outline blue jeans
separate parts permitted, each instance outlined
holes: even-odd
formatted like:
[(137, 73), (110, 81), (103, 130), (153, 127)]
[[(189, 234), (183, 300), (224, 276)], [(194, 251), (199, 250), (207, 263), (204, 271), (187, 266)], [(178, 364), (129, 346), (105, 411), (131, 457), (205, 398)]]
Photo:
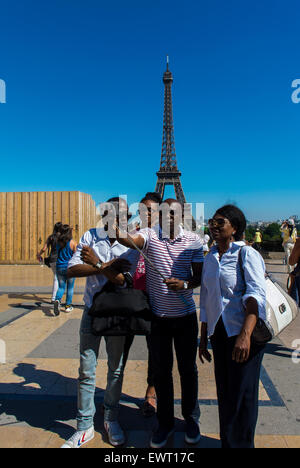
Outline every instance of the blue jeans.
[(71, 305), (72, 303), (73, 296), (74, 292), (74, 288), (75, 278), (67, 278), (67, 269), (63, 270), (57, 269), (56, 271), (58, 282), (59, 287), (58, 288), (56, 296), (56, 300), (62, 301), (61, 300), (65, 292), (67, 286), (67, 290), (66, 305)]
[[(96, 412), (95, 403), (96, 371), (101, 339), (103, 337), (93, 335), (91, 331), (91, 318), (88, 314), (89, 309), (85, 307), (81, 323), (80, 332), (80, 364), (78, 384), (78, 401), (77, 424), (77, 429), (81, 431), (89, 429), (93, 425), (94, 417)], [(119, 407), (119, 401), (121, 396), (124, 371), (126, 360), (124, 353), (125, 337), (105, 337), (108, 360), (108, 364), (107, 385), (104, 398), (104, 419), (107, 421), (115, 421), (118, 419)]]

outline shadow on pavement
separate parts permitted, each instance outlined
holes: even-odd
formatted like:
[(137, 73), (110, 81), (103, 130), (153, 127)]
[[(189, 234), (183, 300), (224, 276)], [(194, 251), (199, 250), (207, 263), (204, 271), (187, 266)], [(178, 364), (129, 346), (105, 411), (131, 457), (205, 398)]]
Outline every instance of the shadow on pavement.
[[(22, 378), (22, 382), (12, 383), (0, 382), (0, 414), (1, 420), (0, 425), (25, 423), (31, 427), (38, 428), (58, 434), (63, 439), (67, 439), (74, 433), (76, 414), (76, 407), (77, 379), (68, 378), (56, 372), (37, 369), (34, 364), (26, 363), (20, 363), (12, 370), (15, 375)], [(122, 401), (128, 404), (120, 404), (120, 423), (125, 432), (129, 430), (129, 436), (126, 447), (148, 447), (151, 434), (157, 424), (156, 417), (144, 418), (139, 408), (143, 401), (123, 394)], [(97, 411), (95, 419), (95, 430), (102, 434), (103, 441), (107, 441), (106, 434), (104, 430), (102, 400), (104, 390), (96, 387), (96, 405)], [(184, 424), (182, 420), (176, 419), (175, 426), (177, 433), (175, 433), (176, 445), (186, 449), (190, 447), (183, 442)], [(213, 438), (203, 437), (198, 447), (220, 447), (220, 442)], [(174, 441), (170, 440), (170, 448)]]
[(265, 354), (269, 354), (280, 357), (284, 357), (290, 359), (293, 352), (293, 350), (282, 345), (274, 343), (269, 343), (266, 345)]

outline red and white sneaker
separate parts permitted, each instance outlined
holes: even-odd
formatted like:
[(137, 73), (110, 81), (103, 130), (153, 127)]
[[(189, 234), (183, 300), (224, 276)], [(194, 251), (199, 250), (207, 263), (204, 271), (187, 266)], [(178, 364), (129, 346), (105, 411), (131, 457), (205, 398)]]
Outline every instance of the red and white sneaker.
[(62, 446), (61, 448), (63, 449), (68, 448), (79, 448), (90, 441), (94, 438), (94, 428), (92, 425), (92, 427), (85, 431), (76, 431), (71, 438), (66, 441)]

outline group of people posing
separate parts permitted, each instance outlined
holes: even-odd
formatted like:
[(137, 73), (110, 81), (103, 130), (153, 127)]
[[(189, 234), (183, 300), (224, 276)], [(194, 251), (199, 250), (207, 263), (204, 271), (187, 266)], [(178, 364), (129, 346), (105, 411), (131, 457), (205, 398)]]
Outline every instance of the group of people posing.
[[(172, 199), (164, 200), (168, 210), (161, 210), (161, 201), (157, 193), (148, 193), (141, 201), (140, 206), (145, 214), (139, 230), (127, 236), (128, 222), (131, 216), (125, 201), (117, 197), (109, 200), (115, 215), (113, 230), (105, 222), (102, 228), (92, 229), (85, 233), (77, 246), (60, 234), (58, 242), (59, 248), (64, 250), (63, 259), (73, 252), (67, 266), (56, 267), (59, 285), (78, 277), (87, 277), (84, 298), (85, 306), (80, 329), (80, 363), (78, 383), (77, 429), (71, 438), (64, 443), (63, 448), (79, 448), (94, 437), (96, 371), (101, 337), (92, 333), (92, 318), (89, 313), (95, 295), (110, 281), (118, 288), (124, 287), (128, 272), (133, 276), (134, 287), (147, 292), (153, 316), (151, 333), (147, 338), (149, 359), (148, 368), (148, 385), (143, 408), (144, 416), (156, 412), (158, 425), (151, 438), (151, 448), (163, 448), (174, 430), (173, 349), (174, 345), (180, 375), (182, 415), (185, 421), (185, 441), (189, 444), (196, 444), (200, 441), (197, 354), (201, 363), (212, 361), (209, 345), (209, 339), (212, 347), (219, 409), (220, 435), (223, 448), (253, 448), (258, 412), (258, 395), (260, 371), (265, 347), (250, 340), (258, 319), (266, 319), (265, 266), (261, 254), (243, 242), (246, 220), (241, 210), (230, 204), (219, 209), (209, 221), (209, 229), (215, 244), (204, 257), (203, 241), (197, 234), (184, 229), (180, 203)], [(125, 444), (125, 434), (118, 421), (119, 404), (125, 367), (133, 336), (105, 336), (108, 364), (107, 385), (104, 398), (104, 427), (110, 443), (115, 447)], [(200, 286), (200, 310), (201, 336), (199, 345), (199, 323), (192, 291)], [(58, 291), (54, 299), (59, 302), (61, 297)], [(147, 262), (140, 252), (146, 255)]]

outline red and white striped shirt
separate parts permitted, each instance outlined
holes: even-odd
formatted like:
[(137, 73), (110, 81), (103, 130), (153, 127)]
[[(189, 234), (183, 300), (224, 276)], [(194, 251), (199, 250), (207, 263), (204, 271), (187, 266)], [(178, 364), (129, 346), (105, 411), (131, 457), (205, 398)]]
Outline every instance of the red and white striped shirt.
[[(143, 237), (145, 241), (143, 249), (156, 268), (160, 271), (165, 278), (175, 278), (186, 281), (190, 280), (192, 276), (192, 263), (200, 263), (204, 261), (202, 242), (198, 235), (180, 228), (180, 232), (176, 238), (172, 240), (164, 234), (159, 225), (152, 228), (141, 229), (138, 234)], [(151, 306), (155, 315), (162, 317), (179, 317), (196, 312), (196, 307), (193, 298), (193, 290), (191, 289), (176, 292), (168, 289), (161, 276), (146, 262), (146, 284)], [(181, 295), (185, 298), (185, 303), (179, 296)]]

